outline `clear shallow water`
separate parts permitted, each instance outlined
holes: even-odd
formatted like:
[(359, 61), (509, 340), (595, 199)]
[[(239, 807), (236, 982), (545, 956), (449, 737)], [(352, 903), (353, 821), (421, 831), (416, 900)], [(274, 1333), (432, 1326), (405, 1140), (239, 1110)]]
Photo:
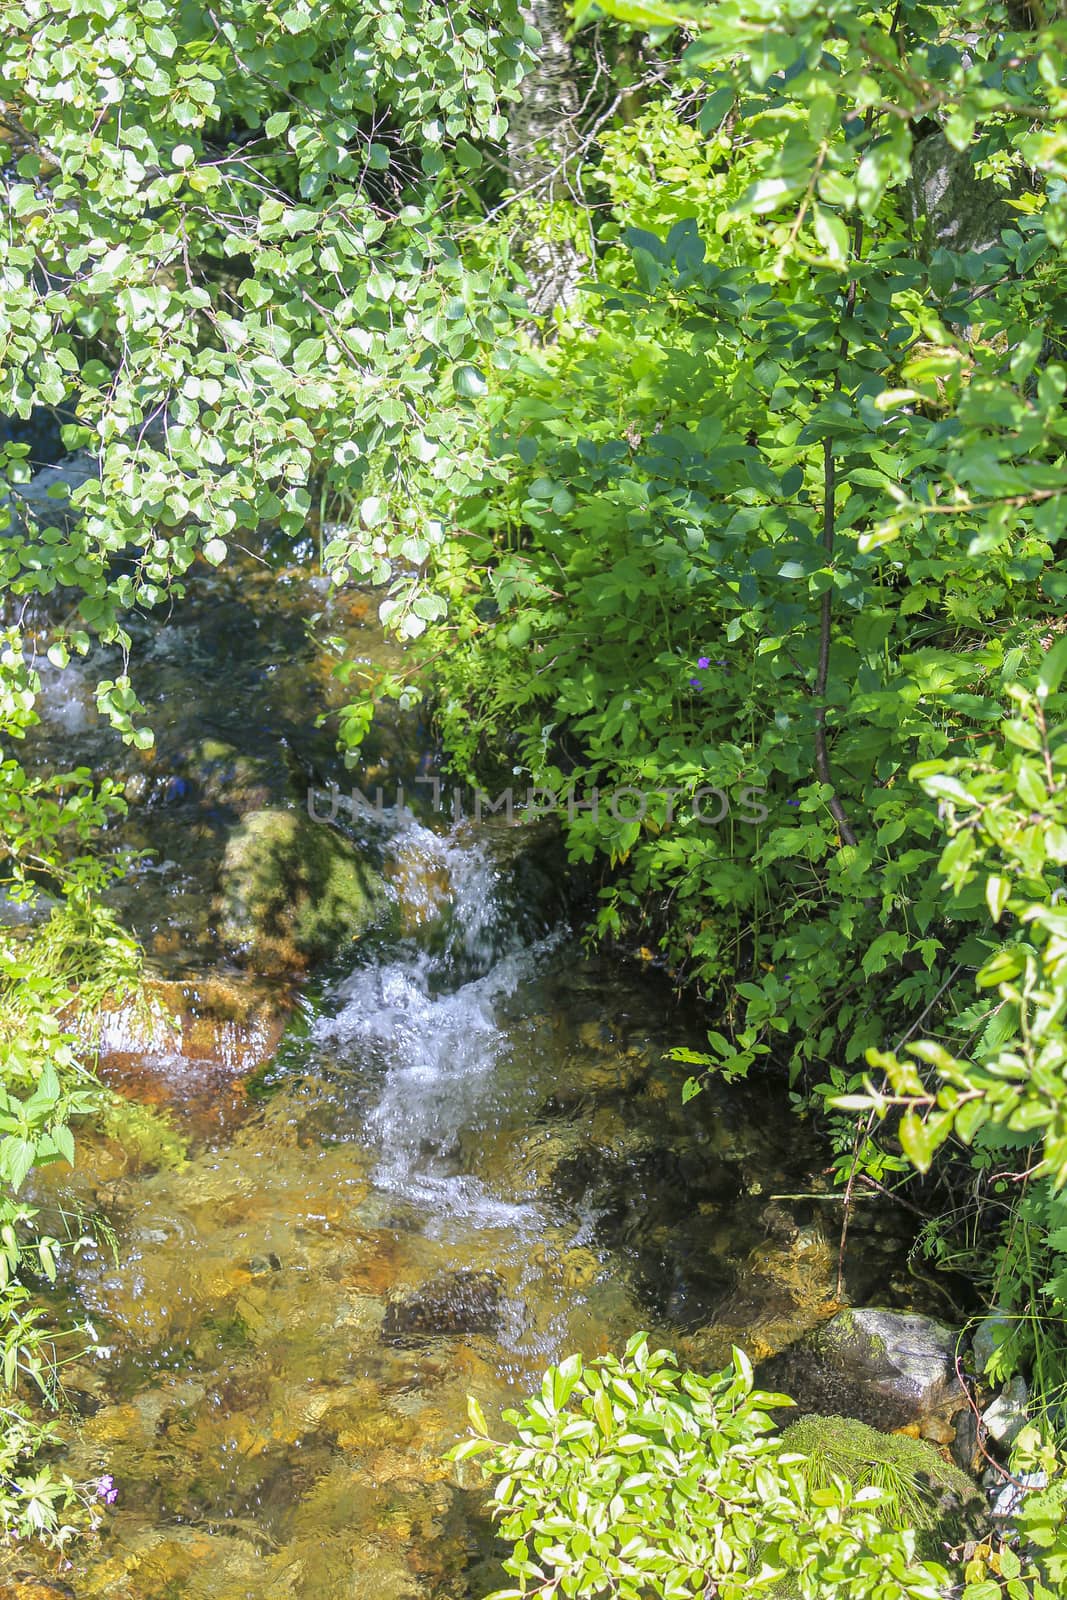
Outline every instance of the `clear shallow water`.
[[(101, 1250), (81, 1262), (68, 1291), (114, 1349), (107, 1367), (72, 1371), (71, 1388), (85, 1415), (67, 1465), (80, 1475), (112, 1471), (120, 1494), (100, 1544), (80, 1551), (65, 1578), (79, 1596), (127, 1600), (239, 1600), (481, 1596), (501, 1579), (470, 1469), (464, 1488), (441, 1454), (464, 1431), (467, 1393), (475, 1393), (490, 1417), (536, 1382), (544, 1365), (576, 1348), (593, 1355), (648, 1327), (701, 1366), (724, 1358), (734, 1337), (767, 1350), (828, 1309), (832, 1251), (810, 1225), (800, 1247), (775, 1247), (766, 1214), (770, 1195), (803, 1189), (812, 1163), (798, 1124), (781, 1117), (780, 1097), (755, 1085), (710, 1093), (682, 1111), (679, 1092), (687, 1070), (666, 1059), (671, 1044), (698, 1043), (697, 1016), (678, 1010), (657, 975), (586, 958), (570, 935), (515, 901), (512, 872), (473, 834), (436, 835), (410, 822), (399, 844), (412, 937), (365, 958), (326, 986), (302, 1035), (284, 1044), (265, 1098), (198, 1145), (182, 1170), (126, 1172), (112, 1189), (118, 1260)], [(86, 1200), (109, 1174), (103, 1146), (71, 1187)], [(403, 1307), (419, 1296), (431, 1301), (431, 1327), (406, 1327)]]

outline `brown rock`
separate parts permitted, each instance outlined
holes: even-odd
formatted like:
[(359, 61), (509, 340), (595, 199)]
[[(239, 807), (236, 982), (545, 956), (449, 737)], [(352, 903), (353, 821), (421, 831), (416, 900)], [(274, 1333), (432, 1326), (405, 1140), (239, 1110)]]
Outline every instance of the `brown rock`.
[(127, 1001), (106, 1012), (93, 1027), (81, 1030), (99, 1051), (99, 1074), (118, 1093), (143, 1104), (171, 1108), (196, 1132), (212, 1135), (232, 1126), (249, 1108), (243, 1081), (271, 1058), (282, 1036), (294, 1002), (293, 991), (249, 977), (206, 975), (175, 981), (150, 978), (141, 1001)]
[(440, 1274), (403, 1299), (392, 1301), (387, 1308), (381, 1335), (386, 1340), (411, 1336), (460, 1336), (493, 1332), (499, 1323), (501, 1311), (500, 1281), (493, 1273), (482, 1271), (459, 1271)]
[(14, 1574), (6, 1581), (0, 1584), (0, 1600), (75, 1600), (75, 1591), (67, 1584), (59, 1579), (18, 1572)]
[(394, 856), (387, 859), (382, 872), (395, 894), (399, 932), (409, 938), (442, 915), (451, 901), (452, 887), (447, 869), (440, 857), (433, 854), (419, 841), (405, 846)]

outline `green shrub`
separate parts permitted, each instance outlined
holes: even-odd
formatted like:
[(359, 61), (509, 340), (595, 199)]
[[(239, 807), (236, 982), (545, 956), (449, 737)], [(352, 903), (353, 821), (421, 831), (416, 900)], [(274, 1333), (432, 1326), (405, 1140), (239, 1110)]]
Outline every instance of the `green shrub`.
[(670, 1351), (650, 1352), (645, 1334), (632, 1338), (622, 1358), (602, 1357), (585, 1366), (577, 1354), (546, 1373), (539, 1395), (504, 1416), (516, 1433), (508, 1442), (492, 1440), (476, 1401), (469, 1402), (475, 1435), (453, 1449), (453, 1460), (482, 1454), (482, 1472), (496, 1479), (493, 1511), (513, 1549), (504, 1567), (517, 1583), (495, 1599), (529, 1593), (629, 1600), (691, 1600), (712, 1595), (718, 1600), (786, 1593), (798, 1600), (835, 1596), (864, 1600), (936, 1600), (947, 1573), (916, 1558), (914, 1532), (887, 1528), (879, 1518), (881, 1493), (871, 1485), (857, 1488), (843, 1476), (829, 1472), (818, 1487), (811, 1485), (800, 1457), (783, 1450), (767, 1411), (790, 1402), (753, 1389), (751, 1365), (736, 1348), (731, 1367), (705, 1378), (678, 1368)]
[[(66, 892), (37, 927), (0, 930), (0, 1538), (33, 1539), (57, 1548), (100, 1522), (101, 1508), (94, 1486), (75, 1483), (51, 1462), (63, 1439), (57, 1423), (42, 1420), (41, 1407), (57, 1408), (63, 1404), (62, 1368), (90, 1353), (103, 1353), (90, 1324), (57, 1325), (54, 1306), (39, 1295), (40, 1276), (54, 1284), (60, 1254), (76, 1255), (89, 1240), (74, 1233), (60, 1238), (42, 1230), (38, 1210), (18, 1196), (32, 1169), (76, 1158), (73, 1123), (99, 1111), (102, 1091), (92, 1071), (93, 1052), (70, 1024), (76, 1008), (82, 1035), (91, 1034), (93, 1018), (108, 998), (136, 999), (140, 975), (140, 952), (95, 897), (104, 869), (94, 862), (64, 859), (48, 820), (70, 831), (69, 805), (44, 815), (25, 857), (47, 864)], [(35, 898), (34, 885), (14, 871), (14, 878), (31, 904)], [(87, 802), (86, 826), (96, 825), (100, 812)]]

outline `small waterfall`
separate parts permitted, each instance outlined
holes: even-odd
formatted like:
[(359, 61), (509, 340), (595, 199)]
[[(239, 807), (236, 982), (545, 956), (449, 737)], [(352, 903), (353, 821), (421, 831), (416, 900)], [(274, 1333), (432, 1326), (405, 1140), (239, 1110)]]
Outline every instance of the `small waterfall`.
[(394, 838), (406, 858), (420, 861), (426, 878), (448, 882), (447, 901), (427, 899), (426, 909), (436, 911), (421, 940), (355, 970), (335, 987), (333, 1014), (319, 1019), (313, 1032), (321, 1048), (363, 1075), (374, 1074), (377, 1086), (363, 1128), (381, 1152), (375, 1178), (378, 1188), (428, 1210), (430, 1232), (461, 1220), (466, 1227), (513, 1228), (536, 1222), (535, 1209), (494, 1199), (479, 1179), (463, 1172), (456, 1158), (462, 1133), (493, 1123), (499, 1096), (509, 1097), (505, 1071), (510, 1040), (498, 1020), (498, 1008), (524, 980), (532, 977), (561, 937), (561, 931), (531, 938), (523, 908), (510, 905), (504, 874), (484, 844), (456, 830), (441, 836), (410, 820)]

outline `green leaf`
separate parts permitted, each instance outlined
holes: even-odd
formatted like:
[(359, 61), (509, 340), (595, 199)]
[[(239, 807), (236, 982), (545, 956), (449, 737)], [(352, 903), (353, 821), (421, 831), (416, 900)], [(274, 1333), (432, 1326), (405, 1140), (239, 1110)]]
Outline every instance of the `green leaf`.
[(766, 215), (798, 200), (803, 192), (803, 186), (795, 181), (779, 177), (759, 179), (750, 187), (732, 209), (733, 214), (737, 216), (752, 214), (759, 216)]
[(987, 878), (985, 888), (985, 896), (993, 921), (999, 922), (1011, 892), (1011, 884), (1007, 878), (994, 874)]
[(714, 91), (704, 102), (701, 108), (699, 119), (700, 131), (706, 135), (719, 128), (734, 105), (736, 91), (730, 86), (723, 86)]
[(64, 1160), (73, 1166), (75, 1161), (75, 1147), (74, 1138), (70, 1128), (64, 1124), (58, 1124), (51, 1129), (51, 1134), (57, 1150)]
[(1044, 806), (1048, 797), (1044, 778), (1040, 770), (1032, 763), (1020, 760), (1016, 776), (1015, 783), (1016, 791), (1027, 806), (1038, 809)]
[(1044, 700), (1057, 692), (1067, 667), (1067, 635), (1062, 635), (1045, 656), (1038, 678), (1037, 694), (1039, 699)]
[(6, 1138), (0, 1146), (0, 1155), (12, 1192), (17, 1194), (34, 1164), (36, 1156), (36, 1146), (34, 1142), (21, 1138)]
[(487, 394), (488, 388), (484, 375), (478, 367), (469, 364), (462, 364), (454, 369), (452, 377), (453, 386), (457, 394), (468, 399), (477, 399)]
[(923, 1173), (929, 1170), (932, 1153), (932, 1144), (921, 1116), (909, 1109), (901, 1118), (898, 1128), (898, 1136), (905, 1155), (918, 1172)]
[(48, 1240), (40, 1239), (37, 1243), (37, 1252), (42, 1270), (50, 1283), (55, 1283), (57, 1274), (55, 1258), (51, 1244)]
[(842, 265), (848, 261), (851, 246), (848, 231), (840, 217), (818, 205), (813, 205), (813, 217), (815, 234), (824, 251), (835, 264)]

